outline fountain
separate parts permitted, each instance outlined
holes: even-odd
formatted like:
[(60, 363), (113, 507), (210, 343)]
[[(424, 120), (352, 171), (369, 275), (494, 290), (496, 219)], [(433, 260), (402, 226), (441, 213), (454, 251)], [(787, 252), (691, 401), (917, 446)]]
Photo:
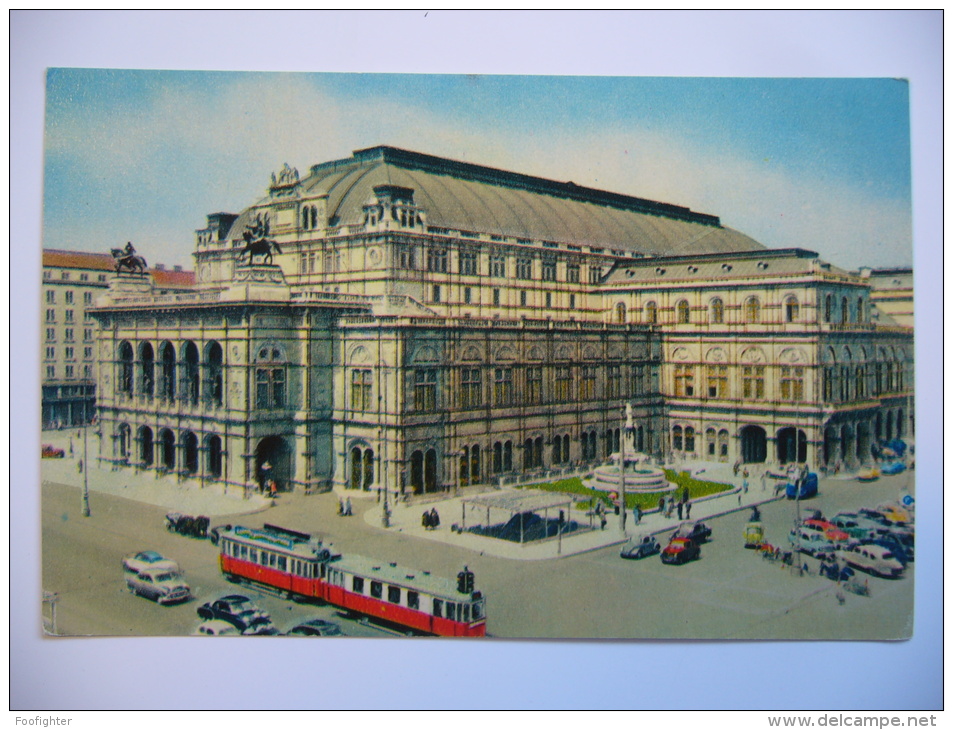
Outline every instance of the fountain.
[[(592, 479), (582, 482), (588, 488), (606, 492), (645, 493), (673, 491), (678, 486), (668, 482), (662, 469), (650, 465), (648, 456), (635, 450), (635, 439), (631, 405), (626, 403), (626, 420), (621, 451), (610, 455), (610, 464), (594, 468)], [(624, 491), (620, 482), (623, 472), (625, 477)]]

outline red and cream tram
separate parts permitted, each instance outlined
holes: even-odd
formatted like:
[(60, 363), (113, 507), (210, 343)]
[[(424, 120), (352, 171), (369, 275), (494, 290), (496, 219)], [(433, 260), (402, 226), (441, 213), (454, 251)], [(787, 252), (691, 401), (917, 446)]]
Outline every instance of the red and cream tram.
[(220, 567), (228, 580), (259, 583), (276, 589), (292, 598), (299, 597), (322, 600), (333, 605), (421, 633), (444, 636), (486, 636), (485, 599), (480, 591), (474, 591), (474, 574), (466, 568), (458, 574), (456, 584), (452, 580), (401, 567), (394, 563), (381, 563), (365, 557), (336, 554), (311, 535), (266, 524), (262, 530), (237, 526), (220, 533)]

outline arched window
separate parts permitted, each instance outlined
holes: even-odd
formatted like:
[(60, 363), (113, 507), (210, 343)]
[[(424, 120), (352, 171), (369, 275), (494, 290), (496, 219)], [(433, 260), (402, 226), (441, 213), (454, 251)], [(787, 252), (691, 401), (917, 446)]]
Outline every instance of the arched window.
[(183, 471), (189, 474), (195, 474), (198, 470), (198, 440), (195, 434), (190, 431), (186, 431), (182, 434), (181, 441), (181, 445), (183, 453)]
[(199, 398), (199, 354), (198, 349), (194, 342), (188, 340), (183, 346), (181, 350), (182, 365), (181, 370), (180, 396), (183, 400), (192, 405), (197, 405)]
[(686, 427), (684, 432), (685, 442), (685, 452), (695, 452), (695, 432), (693, 427), (689, 426)]
[(841, 322), (846, 324), (849, 320), (849, 306), (847, 297), (846, 296), (842, 298), (841, 305)]
[(729, 432), (725, 429), (721, 429), (718, 433), (719, 459), (726, 462), (728, 458), (729, 440)]
[(756, 297), (752, 296), (747, 299), (744, 304), (744, 316), (745, 322), (751, 324), (760, 322), (760, 300)]
[(277, 347), (266, 346), (259, 349), (256, 359), (256, 404), (258, 409), (266, 410), (285, 408), (286, 378), (286, 367), (282, 353)]
[(688, 301), (683, 299), (676, 304), (676, 318), (678, 324), (688, 324), (690, 321), (690, 309)]
[(645, 324), (657, 324), (657, 305), (653, 300), (644, 304), (645, 320)]
[(675, 451), (682, 451), (683, 447), (683, 430), (681, 426), (675, 425), (672, 430), (672, 449)]
[(616, 322), (623, 325), (626, 321), (626, 305), (622, 302), (617, 303), (615, 308)]
[(223, 392), (223, 350), (219, 342), (213, 341), (206, 346), (205, 367), (205, 397), (208, 404), (217, 407), (222, 406)]
[(139, 459), (140, 465), (147, 467), (152, 465), (154, 460), (154, 456), (153, 433), (152, 429), (147, 426), (141, 426), (138, 434), (139, 448)]
[(828, 293), (825, 297), (824, 312), (824, 321), (830, 323), (832, 316), (832, 295)]
[(159, 351), (159, 358), (161, 363), (161, 367), (159, 385), (159, 398), (174, 399), (176, 391), (176, 364), (175, 351), (173, 345), (167, 341), (160, 344)]
[(784, 305), (785, 321), (789, 323), (797, 321), (799, 314), (799, 304), (798, 300), (793, 294), (785, 298)]
[(864, 301), (862, 297), (858, 297), (857, 302), (857, 322), (864, 322)]
[(130, 455), (131, 437), (131, 427), (126, 423), (121, 423), (117, 430), (117, 453), (118, 459), (122, 462), (127, 463)]
[(140, 345), (139, 352), (139, 390), (140, 394), (150, 397), (154, 396), (154, 367), (155, 363), (154, 352), (152, 346), (149, 342), (145, 342)]
[(207, 457), (207, 473), (210, 478), (217, 479), (221, 477), (222, 471), (222, 456), (223, 454), (221, 437), (213, 434), (207, 437), (206, 441)]
[(720, 298), (716, 298), (710, 301), (710, 322), (713, 324), (724, 324), (724, 306), (723, 302)]
[(716, 440), (716, 433), (715, 429), (709, 427), (705, 432), (705, 449), (707, 456), (714, 458), (716, 455), (716, 449), (717, 445)]
[(131, 396), (133, 392), (133, 367), (134, 355), (132, 346), (128, 341), (124, 341), (120, 344), (118, 354), (119, 358), (118, 387), (119, 393)]

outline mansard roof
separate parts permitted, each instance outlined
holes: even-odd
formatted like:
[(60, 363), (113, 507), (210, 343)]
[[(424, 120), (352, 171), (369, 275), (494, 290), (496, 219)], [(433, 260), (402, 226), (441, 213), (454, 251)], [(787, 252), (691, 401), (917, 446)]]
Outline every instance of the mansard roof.
[[(353, 157), (314, 165), (301, 181), (300, 193), (303, 198), (326, 195), (328, 227), (361, 224), (366, 203), (374, 200), (374, 187), (385, 185), (413, 189), (415, 204), (424, 210), (428, 227), (528, 239), (603, 247), (638, 255), (663, 255), (761, 250), (765, 247), (744, 234), (723, 226), (716, 216), (694, 212), (684, 207), (478, 165), (385, 146), (355, 151)], [(240, 237), (248, 214), (236, 221), (229, 238)]]

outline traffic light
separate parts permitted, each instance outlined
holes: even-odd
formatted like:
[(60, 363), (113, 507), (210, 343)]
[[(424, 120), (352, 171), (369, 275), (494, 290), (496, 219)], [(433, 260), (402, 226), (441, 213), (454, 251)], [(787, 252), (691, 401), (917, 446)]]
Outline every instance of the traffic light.
[(457, 587), (458, 592), (465, 594), (469, 594), (473, 592), (474, 586), (474, 576), (473, 572), (468, 570), (467, 566), (465, 566), (463, 571), (458, 573), (457, 578), (458, 582)]

